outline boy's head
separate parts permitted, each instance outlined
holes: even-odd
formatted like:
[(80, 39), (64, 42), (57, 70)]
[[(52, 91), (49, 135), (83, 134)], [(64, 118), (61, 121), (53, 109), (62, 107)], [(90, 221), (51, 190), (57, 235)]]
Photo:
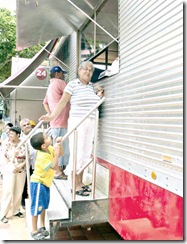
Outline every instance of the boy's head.
[(51, 142), (52, 142), (50, 137), (45, 135), (43, 132), (39, 132), (39, 133), (33, 135), (31, 138), (30, 142), (33, 148), (37, 150), (43, 150), (47, 149), (50, 144), (51, 146)]

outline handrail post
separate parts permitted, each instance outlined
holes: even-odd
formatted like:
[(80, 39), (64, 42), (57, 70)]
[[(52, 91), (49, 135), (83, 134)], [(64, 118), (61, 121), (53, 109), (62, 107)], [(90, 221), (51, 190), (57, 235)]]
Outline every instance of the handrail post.
[(72, 179), (72, 188), (73, 202), (75, 199), (75, 194), (76, 188), (75, 190), (76, 183), (75, 185), (76, 181), (75, 183), (76, 179), (76, 171), (77, 155), (77, 141), (78, 133), (76, 128), (74, 131), (74, 138), (73, 153), (73, 172), (71, 172), (72, 177), (71, 181)]
[(99, 114), (99, 110), (96, 110), (95, 119), (95, 124), (94, 139), (93, 157), (93, 170), (92, 175), (93, 173), (92, 178), (92, 199), (95, 199), (95, 192), (96, 176), (96, 158), (97, 144), (98, 128)]
[(26, 157), (26, 178), (27, 182), (28, 192), (29, 204), (30, 202), (30, 166), (29, 161), (28, 148), (28, 144), (25, 145)]

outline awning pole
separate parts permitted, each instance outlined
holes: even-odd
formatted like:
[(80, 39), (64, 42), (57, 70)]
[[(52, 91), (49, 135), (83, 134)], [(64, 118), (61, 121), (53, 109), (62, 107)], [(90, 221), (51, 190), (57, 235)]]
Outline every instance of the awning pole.
[[(54, 55), (54, 58), (65, 66), (69, 69), (69, 66), (68, 66), (59, 59)], [(53, 53), (50, 52), (46, 49), (44, 49), (47, 53), (51, 55)], [(40, 43), (39, 46), (41, 46)]]
[(5, 98), (1, 92), (0, 91), (0, 95), (5, 102)]
[(26, 89), (24, 88), (32, 89), (30, 88), (35, 89), (47, 89), (48, 87), (33, 86), (29, 86), (19, 85), (1, 85), (0, 83), (0, 88), (22, 88)]
[(88, 15), (82, 10), (77, 6), (69, 0), (67, 0), (67, 1), (80, 11), (88, 18), (94, 23), (107, 34), (114, 40), (118, 43), (119, 41), (113, 36), (108, 32), (101, 26)]
[[(96, 53), (96, 25), (94, 25), (94, 56)], [(96, 13), (94, 13), (94, 20), (96, 20)]]

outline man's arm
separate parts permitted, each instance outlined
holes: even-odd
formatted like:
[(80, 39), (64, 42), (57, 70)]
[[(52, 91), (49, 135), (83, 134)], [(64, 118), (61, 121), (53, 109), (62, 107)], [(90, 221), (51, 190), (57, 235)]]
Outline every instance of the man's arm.
[(43, 103), (45, 111), (50, 115), (51, 113), (48, 103)]
[(56, 105), (54, 109), (51, 114), (44, 115), (39, 118), (40, 121), (43, 120), (47, 122), (49, 122), (58, 116), (64, 107), (66, 106), (67, 102), (69, 102), (71, 97), (71, 94), (70, 94), (66, 92), (65, 92), (59, 101)]

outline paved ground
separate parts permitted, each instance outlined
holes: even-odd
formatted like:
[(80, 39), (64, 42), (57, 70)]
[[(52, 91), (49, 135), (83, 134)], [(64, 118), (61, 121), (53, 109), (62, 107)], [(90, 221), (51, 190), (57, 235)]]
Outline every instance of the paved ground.
[[(93, 240), (91, 241), (98, 240), (122, 240), (122, 239), (109, 223), (99, 223), (101, 224), (88, 225), (84, 225), (80, 226), (80, 225), (68, 227), (67, 228), (61, 227), (57, 233), (56, 241), (57, 240), (69, 241), (74, 240)], [(12, 217), (14, 218), (10, 219), (8, 224), (4, 224), (0, 221), (0, 240), (32, 240), (26, 224), (26, 218)], [(1, 204), (2, 185), (0, 179), (0, 202)], [(22, 208), (22, 212), (25, 213), (25, 212)]]

